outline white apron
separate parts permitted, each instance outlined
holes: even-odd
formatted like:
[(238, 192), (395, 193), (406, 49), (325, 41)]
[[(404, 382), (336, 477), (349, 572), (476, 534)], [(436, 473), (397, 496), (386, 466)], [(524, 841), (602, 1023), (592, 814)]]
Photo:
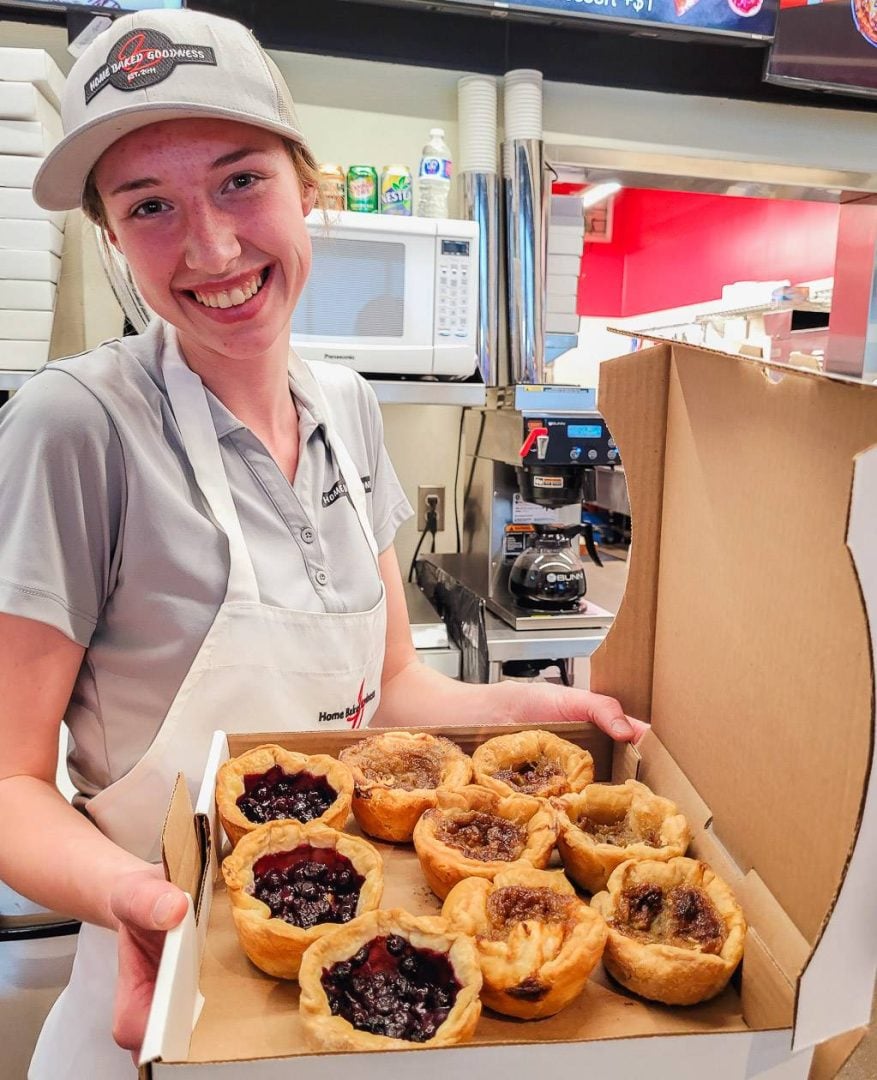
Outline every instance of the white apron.
[[(225, 599), (150, 748), (132, 770), (92, 799), (87, 810), (104, 833), (121, 846), (147, 860), (156, 861), (161, 828), (177, 772), (185, 773), (194, 799), (198, 788), (214, 730), (267, 732), (323, 728), (346, 729), (367, 725), (378, 706), (385, 645), (386, 615), (384, 589), (376, 606), (367, 612), (323, 613), (271, 607), (260, 602), (256, 577), (230, 491), (210, 410), (201, 380), (185, 365), (173, 345), (163, 356), (163, 369), (168, 395), (197, 484), (214, 519), (228, 539), (230, 570)], [(70, 982), (46, 1020), (28, 1073), (30, 1080), (122, 1080), (137, 1075), (129, 1053), (116, 1046), (111, 1037), (116, 967), (116, 932), (83, 924)], [(377, 545), (367, 517), (364, 488), (357, 469), (332, 422), (331, 409), (309, 368), (293, 354), (290, 361), (291, 380), (318, 404), (326, 419), (327, 438), (377, 566)], [(320, 721), (320, 713), (336, 718)]]

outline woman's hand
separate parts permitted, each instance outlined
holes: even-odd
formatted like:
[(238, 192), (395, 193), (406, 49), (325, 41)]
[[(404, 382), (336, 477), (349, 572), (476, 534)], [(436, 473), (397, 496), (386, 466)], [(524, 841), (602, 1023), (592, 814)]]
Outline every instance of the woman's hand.
[(578, 722), (590, 722), (615, 740), (636, 743), (648, 729), (649, 725), (625, 715), (619, 702), (614, 698), (575, 688), (563, 687), (548, 683), (521, 684), (508, 682), (498, 686), (512, 688), (509, 692), (509, 707), (512, 714), (512, 722), (534, 726), (547, 723)]
[(187, 906), (186, 893), (164, 879), (161, 867), (150, 867), (124, 874), (113, 888), (110, 898), (111, 911), (118, 924), (118, 958), (119, 966), (113, 1022), (113, 1036), (118, 1045), (131, 1051), (136, 1063), (143, 1040), (148, 1015), (152, 1000), (159, 961), (166, 931), (178, 925), (184, 917)]

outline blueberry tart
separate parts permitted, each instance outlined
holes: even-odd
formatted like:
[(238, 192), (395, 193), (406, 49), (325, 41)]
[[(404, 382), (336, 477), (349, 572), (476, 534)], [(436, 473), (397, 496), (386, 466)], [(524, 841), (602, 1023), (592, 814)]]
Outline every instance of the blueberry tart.
[(552, 801), (559, 814), (558, 849), (568, 876), (585, 890), (593, 894), (605, 889), (609, 876), (623, 861), (645, 859), (666, 861), (685, 854), (691, 837), (687, 821), (672, 802), (656, 795), (645, 785), (632, 779), (620, 784), (591, 784), (581, 792), (568, 794)]
[(590, 904), (605, 920), (610, 929), (602, 961), (610, 975), (624, 987), (640, 996), (670, 1005), (690, 1005), (713, 998), (723, 990), (742, 957), (746, 927), (744, 915), (727, 884), (699, 860), (679, 857), (664, 861), (629, 861), (620, 865), (609, 877), (607, 890), (593, 897)]
[(594, 779), (593, 759), (589, 752), (549, 732), (538, 730), (528, 730), (495, 737), (480, 745), (472, 755), (475, 782), (504, 795), (514, 793), (546, 798), (581, 790)]
[(381, 856), (369, 842), (318, 823), (277, 822), (263, 825), (244, 836), (222, 866), (239, 940), (248, 957), (257, 967), (275, 978), (296, 979), (304, 950), (324, 934), (379, 906), (384, 885)]
[(445, 738), (424, 733), (386, 732), (371, 736), (341, 751), (338, 758), (350, 769), (354, 779), (352, 810), (361, 829), (370, 836), (391, 842), (407, 842), (411, 840), (415, 824), (423, 812), (436, 804), (436, 790), (440, 787), (458, 788), (468, 783), (471, 777), (471, 760), (456, 744)]
[(437, 1047), (460, 1043), (470, 1038), (480, 1017), (481, 975), (473, 939), (450, 931), (443, 919), (436, 917), (414, 917), (401, 909), (372, 911), (322, 937), (307, 950), (300, 969), (300, 1013), (313, 1046), (325, 1051), (405, 1049), (418, 1046)]
[(225, 831), (233, 845), (254, 828), (272, 821), (317, 821), (334, 828), (342, 828), (350, 814), (353, 780), (348, 767), (328, 755), (305, 755), (266, 743), (224, 763), (218, 771), (216, 786), (217, 811)]
[(539, 1018), (556, 1014), (579, 995), (602, 954), (607, 935), (604, 919), (579, 898), (562, 872), (538, 870), (519, 862), (497, 874), (492, 881), (471, 877), (459, 882), (446, 897), (441, 913), (451, 928), (474, 936), (483, 978), (482, 1002), (498, 1013), (524, 1019)]
[(416, 825), (413, 836), (414, 844), (427, 883), (437, 896), (444, 898), (456, 883), (470, 876), (492, 879), (511, 864), (520, 861), (541, 869), (548, 865), (556, 840), (556, 813), (546, 802), (522, 795), (503, 796), (475, 784), (455, 790), (439, 789), (436, 807), (425, 812)]

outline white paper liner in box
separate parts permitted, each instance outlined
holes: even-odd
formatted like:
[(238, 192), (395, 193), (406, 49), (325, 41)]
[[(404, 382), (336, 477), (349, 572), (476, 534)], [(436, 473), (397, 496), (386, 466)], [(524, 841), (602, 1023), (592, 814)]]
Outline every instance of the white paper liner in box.
[(50, 55), (42, 49), (5, 47), (0, 47), (0, 79), (8, 81), (34, 84), (40, 92), (55, 109), (60, 109), (60, 102), (65, 81), (65, 76)]
[[(872, 766), (862, 809), (862, 823), (835, 907), (799, 983), (794, 1040), (794, 1049), (813, 1046), (835, 1034), (870, 1023), (871, 995), (877, 973), (877, 942), (874, 898), (877, 881), (877, 770)], [(847, 541), (859, 580), (872, 639), (871, 660), (877, 660), (877, 456), (877, 445), (859, 457), (855, 467)]]

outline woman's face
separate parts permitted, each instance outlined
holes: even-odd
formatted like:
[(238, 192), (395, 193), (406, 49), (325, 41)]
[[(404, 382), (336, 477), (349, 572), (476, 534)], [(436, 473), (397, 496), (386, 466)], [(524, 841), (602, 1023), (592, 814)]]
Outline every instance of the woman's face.
[(106, 210), (112, 241), (126, 257), (135, 281), (148, 306), (177, 328), (186, 355), (209, 353), (232, 359), (253, 359), (288, 339), (291, 315), (311, 266), (311, 246), (303, 218), (313, 206), (315, 191), (303, 191), (282, 138), (250, 125), (218, 119), (181, 119), (157, 123), (126, 135), (105, 152), (95, 168), (95, 181)]

